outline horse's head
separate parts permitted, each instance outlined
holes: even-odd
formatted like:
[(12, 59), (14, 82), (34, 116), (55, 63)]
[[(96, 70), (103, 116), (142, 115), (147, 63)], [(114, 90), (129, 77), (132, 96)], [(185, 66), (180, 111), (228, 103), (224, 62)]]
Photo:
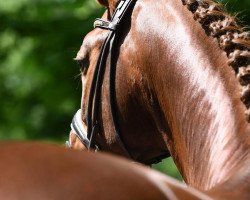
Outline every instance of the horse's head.
[[(83, 131), (83, 137), (85, 133), (87, 137), (87, 124), (85, 112), (86, 104), (88, 101), (88, 97), (89, 93), (88, 88), (90, 88), (91, 80), (90, 80), (93, 75), (95, 68), (97, 58), (100, 53), (101, 47), (104, 41), (107, 36), (107, 31), (100, 29), (94, 29), (94, 30), (88, 33), (85, 37), (81, 46), (80, 50), (79, 50), (75, 59), (77, 61), (80, 68), (82, 81), (82, 93), (81, 112), (80, 111), (77, 117), (79, 121), (78, 125), (81, 126), (80, 131)], [(87, 150), (88, 148), (88, 144), (84, 143), (80, 138), (76, 131), (75, 131), (73, 127), (72, 129), (69, 136), (69, 147), (80, 150)], [(108, 11), (106, 11), (102, 17), (102, 19), (107, 20), (108, 18)], [(104, 4), (105, 1), (101, 2)]]
[[(82, 75), (82, 89), (81, 116), (86, 132), (89, 132), (88, 128), (89, 120), (96, 113), (90, 109), (91, 107), (99, 106), (98, 119), (98, 133), (92, 140), (97, 144), (100, 149), (113, 152), (124, 156), (131, 157), (135, 160), (145, 163), (151, 163), (160, 159), (169, 154), (164, 140), (168, 138), (163, 135), (169, 131), (168, 125), (162, 121), (160, 115), (162, 115), (158, 102), (148, 77), (144, 77), (142, 70), (138, 67), (142, 65), (140, 60), (136, 61), (134, 58), (137, 50), (141, 50), (141, 56), (143, 52), (140, 48), (140, 42), (136, 41), (139, 35), (133, 39), (132, 27), (136, 26), (135, 21), (132, 20), (133, 17), (127, 16), (122, 26), (119, 27), (119, 34), (112, 46), (116, 48), (115, 50), (109, 50), (111, 44), (106, 44), (108, 46), (101, 61), (100, 58), (101, 49), (105, 46), (105, 42), (109, 36), (110, 31), (99, 28), (94, 29), (85, 37), (82, 45), (77, 55), (76, 59), (80, 64)], [(119, 1), (100, 1), (101, 4), (108, 7), (101, 20), (109, 21), (113, 15)], [(103, 63), (103, 75), (100, 75), (101, 83), (101, 96), (96, 98), (99, 94), (92, 91), (100, 90), (99, 86), (93, 88), (93, 79), (97, 79), (95, 73), (99, 61)], [(72, 132), (70, 135), (71, 147), (79, 149), (79, 138)], [(110, 65), (111, 61), (115, 63), (115, 71)], [(100, 102), (94, 103), (97, 98), (101, 98)], [(90, 101), (91, 96), (93, 96), (94, 102)], [(82, 144), (80, 149), (84, 149)], [(129, 56), (133, 57), (132, 61)], [(138, 145), (137, 141), (141, 141)], [(127, 11), (132, 11), (132, 8)]]

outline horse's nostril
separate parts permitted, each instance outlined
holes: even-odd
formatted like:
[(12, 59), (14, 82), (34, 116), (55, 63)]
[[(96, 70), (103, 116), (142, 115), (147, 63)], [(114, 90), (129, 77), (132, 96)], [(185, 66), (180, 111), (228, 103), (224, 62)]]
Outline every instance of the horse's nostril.
[(80, 60), (76, 60), (77, 63), (79, 68), (83, 67), (82, 66), (82, 61)]
[(77, 63), (79, 68), (83, 68), (84, 66), (83, 60), (77, 60)]

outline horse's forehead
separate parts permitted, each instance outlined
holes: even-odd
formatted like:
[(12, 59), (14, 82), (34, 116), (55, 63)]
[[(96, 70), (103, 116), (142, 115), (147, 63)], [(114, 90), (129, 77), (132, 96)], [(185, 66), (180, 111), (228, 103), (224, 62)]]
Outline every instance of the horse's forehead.
[[(104, 41), (107, 36), (107, 31), (102, 29), (97, 28), (88, 33), (85, 37), (82, 44), (80, 49), (77, 54), (76, 59), (77, 60), (81, 60), (85, 58), (87, 54), (88, 54), (95, 48), (100, 48), (100, 47)], [(108, 12), (106, 11), (105, 11), (102, 17), (102, 19), (107, 20), (108, 16)]]
[(107, 31), (99, 29), (95, 29), (86, 35), (84, 39), (80, 49), (77, 54), (76, 60), (81, 60), (85, 58), (93, 49), (100, 49), (104, 41), (107, 36)]

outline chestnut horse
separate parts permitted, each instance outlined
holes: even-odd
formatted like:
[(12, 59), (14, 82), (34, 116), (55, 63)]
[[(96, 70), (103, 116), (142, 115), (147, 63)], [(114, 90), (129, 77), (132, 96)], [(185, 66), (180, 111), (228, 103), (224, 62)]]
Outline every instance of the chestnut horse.
[[(102, 18), (96, 22), (102, 28), (97, 28), (90, 32), (85, 38), (76, 59), (80, 63), (82, 74), (82, 84), (81, 121), (83, 127), (87, 127), (90, 118), (89, 111), (93, 108), (90, 100), (92, 83), (96, 66), (100, 65), (98, 58), (103, 45), (112, 32), (118, 35), (113, 45), (103, 58), (105, 70), (102, 78), (101, 94), (95, 92), (95, 98), (100, 100), (98, 112), (98, 128), (91, 142), (101, 150), (108, 151), (131, 158), (136, 161), (149, 164), (158, 159), (171, 155), (186, 183), (207, 193), (219, 199), (250, 199), (250, 124), (250, 34), (237, 25), (234, 18), (224, 11), (221, 5), (211, 0), (134, 0), (133, 4), (116, 31), (113, 27), (114, 21), (110, 23), (118, 5), (128, 1), (112, 0), (99, 0), (99, 3), (107, 8)], [(76, 143), (83, 148), (73, 130), (70, 135), (71, 145), (74, 149)], [(111, 97), (115, 102), (115, 106), (110, 103)], [(116, 132), (119, 125), (119, 134)]]
[(210, 198), (191, 188), (188, 188), (182, 184), (157, 172), (144, 167), (113, 156), (102, 154), (84, 153), (77, 151), (67, 149), (53, 145), (39, 143), (23, 142), (0, 142), (0, 159), (1, 157), (0, 168), (1, 172), (0, 179), (0, 199), (7, 200), (118, 200), (127, 200), (131, 199), (146, 200), (162, 200), (167, 199), (174, 200), (183, 199), (198, 200), (200, 199), (209, 200)]

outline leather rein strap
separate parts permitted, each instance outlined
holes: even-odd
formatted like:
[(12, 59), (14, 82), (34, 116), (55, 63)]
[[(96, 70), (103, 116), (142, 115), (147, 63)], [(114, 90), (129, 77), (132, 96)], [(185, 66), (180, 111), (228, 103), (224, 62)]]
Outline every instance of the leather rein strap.
[(135, 0), (121, 0), (110, 22), (100, 19), (96, 19), (94, 23), (94, 28), (100, 28), (105, 29), (110, 31), (102, 46), (100, 54), (98, 58), (92, 81), (88, 102), (87, 111), (87, 134), (84, 130), (79, 124), (81, 124), (79, 118), (81, 119), (81, 114), (79, 110), (73, 119), (71, 126), (81, 141), (86, 146), (90, 149), (97, 148), (95, 144), (95, 140), (96, 136), (99, 132), (99, 119), (100, 115), (101, 93), (102, 86), (106, 63), (108, 55), (110, 56), (110, 61), (109, 88), (110, 106), (111, 114), (115, 131), (115, 136), (121, 147), (127, 156), (133, 159), (124, 142), (121, 137), (120, 130), (117, 120), (116, 111), (116, 105), (115, 82), (115, 78), (116, 64), (114, 56), (115, 46), (117, 38), (117, 33), (119, 28), (122, 24), (124, 17), (129, 11), (134, 6)]

